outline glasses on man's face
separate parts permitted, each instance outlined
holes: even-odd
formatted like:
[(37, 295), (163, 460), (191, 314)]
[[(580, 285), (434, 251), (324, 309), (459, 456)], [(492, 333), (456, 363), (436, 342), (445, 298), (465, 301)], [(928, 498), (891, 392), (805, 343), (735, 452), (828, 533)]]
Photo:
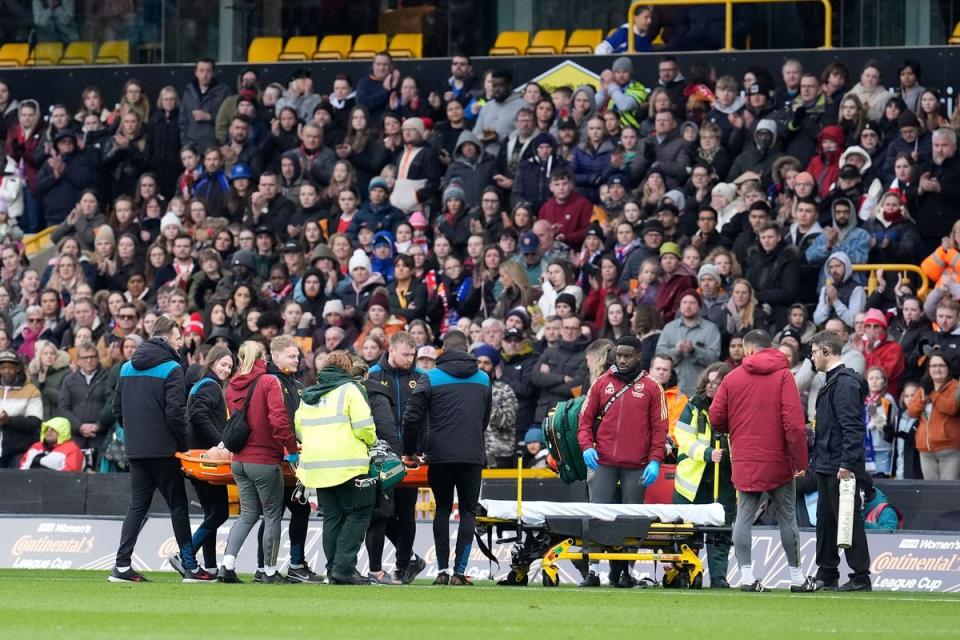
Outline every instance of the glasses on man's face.
[(136, 316), (132, 314), (121, 314), (117, 317), (121, 320), (135, 320)]
[(41, 318), (28, 318), (27, 321), (28, 324), (39, 324), (43, 323), (43, 319)]
[(93, 360), (98, 358), (98, 355), (94, 354), (90, 354), (92, 355), (88, 355), (78, 356), (78, 360)]

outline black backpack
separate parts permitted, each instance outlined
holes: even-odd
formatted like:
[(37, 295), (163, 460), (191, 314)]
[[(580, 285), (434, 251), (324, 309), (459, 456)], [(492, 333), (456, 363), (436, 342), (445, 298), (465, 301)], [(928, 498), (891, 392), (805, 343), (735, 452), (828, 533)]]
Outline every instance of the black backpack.
[(246, 397), (245, 401), (242, 407), (233, 412), (229, 417), (222, 433), (222, 441), (226, 449), (233, 453), (238, 453), (245, 447), (248, 440), (250, 431), (246, 416), (252, 396), (260, 379), (258, 377), (251, 385)]

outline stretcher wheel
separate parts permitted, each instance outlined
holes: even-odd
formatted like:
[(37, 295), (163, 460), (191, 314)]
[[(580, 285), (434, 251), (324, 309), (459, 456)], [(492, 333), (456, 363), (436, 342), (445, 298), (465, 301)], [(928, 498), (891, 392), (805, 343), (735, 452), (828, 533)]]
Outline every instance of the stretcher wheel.
[(696, 576), (690, 584), (690, 589), (702, 589), (703, 585), (703, 577), (702, 573)]
[(559, 587), (559, 577), (554, 578), (550, 576), (547, 572), (542, 572), (542, 583), (544, 587)]
[(527, 586), (529, 578), (527, 572), (514, 568), (507, 574), (505, 578), (498, 582), (499, 585), (504, 586)]
[(689, 574), (685, 571), (674, 568), (670, 568), (665, 571), (663, 579), (663, 584), (664, 588), (673, 589), (686, 589), (690, 588), (690, 579)]

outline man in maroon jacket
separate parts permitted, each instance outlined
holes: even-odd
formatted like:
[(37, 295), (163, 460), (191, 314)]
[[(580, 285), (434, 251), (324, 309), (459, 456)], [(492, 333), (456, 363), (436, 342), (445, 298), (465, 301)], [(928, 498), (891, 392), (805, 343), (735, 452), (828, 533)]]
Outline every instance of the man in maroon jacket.
[(742, 576), (741, 591), (768, 592), (760, 579), (754, 579), (751, 562), (752, 527), (764, 492), (770, 497), (770, 509), (775, 513), (790, 573), (791, 592), (811, 592), (817, 590), (814, 582), (802, 574), (799, 550), (799, 534), (796, 516), (795, 478), (804, 475), (809, 463), (802, 405), (787, 357), (772, 347), (771, 337), (765, 331), (753, 330), (743, 337), (745, 357), (741, 365), (724, 379), (710, 407), (710, 424), (715, 431), (730, 433), (733, 484), (740, 493), (738, 513), (733, 532), (735, 551)]
[[(592, 503), (612, 503), (619, 481), (622, 504), (638, 504), (643, 502), (644, 489), (657, 479), (664, 456), (668, 425), (668, 410), (662, 388), (641, 367), (642, 343), (636, 336), (624, 336), (617, 341), (615, 366), (596, 380), (590, 388), (580, 413), (577, 438), (588, 472), (589, 497)], [(625, 562), (611, 561), (611, 583), (620, 587), (630, 587), (636, 584)], [(599, 587), (598, 562), (592, 562), (587, 576), (581, 581), (580, 586)]]
[(553, 196), (541, 206), (538, 216), (538, 220), (545, 220), (551, 223), (556, 233), (555, 238), (567, 244), (576, 251), (580, 249), (590, 223), (593, 209), (592, 202), (574, 190), (574, 178), (569, 166), (555, 168), (551, 174), (549, 187)]

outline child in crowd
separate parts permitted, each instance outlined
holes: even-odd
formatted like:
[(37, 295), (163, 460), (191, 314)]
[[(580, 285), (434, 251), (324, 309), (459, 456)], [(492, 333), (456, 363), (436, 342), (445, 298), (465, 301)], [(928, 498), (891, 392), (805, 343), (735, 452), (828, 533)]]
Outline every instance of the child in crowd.
[(886, 477), (891, 475), (894, 434), (898, 423), (898, 409), (895, 398), (887, 392), (887, 376), (880, 367), (872, 367), (865, 373), (869, 392), (865, 397), (865, 412), (864, 416), (866, 429), (864, 448), (866, 460), (866, 469), (875, 476)]

